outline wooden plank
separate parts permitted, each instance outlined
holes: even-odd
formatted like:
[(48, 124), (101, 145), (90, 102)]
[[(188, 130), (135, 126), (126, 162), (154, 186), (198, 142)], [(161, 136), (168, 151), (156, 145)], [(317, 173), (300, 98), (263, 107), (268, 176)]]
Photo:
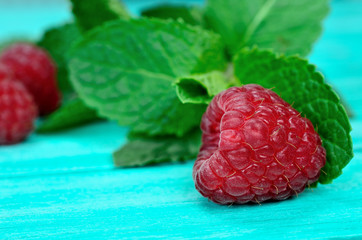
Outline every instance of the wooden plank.
[(92, 124), (71, 130), (50, 134), (34, 134), (30, 136), (28, 140), (20, 144), (9, 146), (0, 146), (0, 178), (6, 178), (10, 177), (48, 174), (77, 171), (88, 171), (98, 169), (108, 169), (113, 168), (112, 153), (124, 143), (126, 139), (127, 128), (118, 126), (115, 122), (104, 122)]
[(312, 190), (307, 190), (299, 196), (287, 201), (239, 206), (220, 206), (206, 200), (194, 188), (191, 176), (192, 163), (132, 169), (90, 172), (79, 174), (73, 173), (25, 178), (0, 180), (1, 192), (0, 198), (1, 206), (0, 211), (1, 227), (0, 231), (6, 239), (37, 238), (55, 238), (98, 239), (104, 237), (125, 238), (168, 237), (196, 239), (200, 238), (243, 237), (255, 239), (276, 238), (298, 238), (302, 239), (344, 237), (349, 236), (362, 237), (361, 223), (362, 219), (362, 197), (360, 189), (362, 182), (362, 152), (358, 152), (355, 160), (345, 169), (345, 173), (331, 185), (324, 185)]

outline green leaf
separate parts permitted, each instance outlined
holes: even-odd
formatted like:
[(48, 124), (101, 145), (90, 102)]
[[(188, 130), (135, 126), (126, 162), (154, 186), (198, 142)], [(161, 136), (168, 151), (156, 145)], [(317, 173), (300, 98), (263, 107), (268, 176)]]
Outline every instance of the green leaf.
[(81, 37), (79, 30), (75, 24), (71, 23), (56, 27), (51, 29), (45, 32), (42, 38), (38, 43), (39, 46), (47, 50), (54, 60), (58, 68), (57, 81), (58, 79), (58, 85), (63, 94), (66, 95), (73, 92), (73, 89), (70, 83), (68, 73), (68, 68), (67, 68), (65, 55), (68, 50), (77, 38)]
[(171, 137), (139, 138), (134, 138), (118, 150), (113, 154), (114, 164), (118, 167), (133, 167), (142, 166), (167, 162), (176, 162), (188, 160), (196, 157), (198, 153), (201, 143), (201, 132), (199, 129), (195, 129), (181, 138)]
[(95, 111), (86, 106), (78, 97), (64, 104), (56, 111), (47, 117), (36, 130), (37, 133), (46, 133), (58, 131), (70, 128), (99, 120), (99, 118)]
[(295, 56), (289, 57), (281, 56), (277, 56), (273, 53), (268, 51), (260, 51), (254, 48), (253, 50), (243, 49), (234, 59), (236, 76), (240, 79), (243, 84), (254, 83), (259, 84), (267, 88), (271, 88), (296, 109), (308, 118), (312, 122), (322, 139), (323, 145), (327, 152), (327, 162), (324, 167), (318, 182), (323, 183), (330, 183), (342, 173), (342, 169), (349, 163), (353, 156), (352, 140), (350, 135), (351, 127), (348, 118), (339, 98), (329, 85), (326, 84), (322, 75), (316, 71), (315, 66), (308, 63), (307, 61)]
[(270, 48), (278, 52), (284, 53), (288, 55), (293, 54), (299, 54), (304, 57), (310, 52), (313, 44), (321, 34), (322, 27), (321, 23), (328, 13), (329, 9), (329, 0), (255, 0), (208, 0), (206, 9), (205, 17), (207, 22), (211, 28), (222, 36), (226, 44), (230, 54), (234, 54), (242, 47), (256, 45), (261, 48)]
[(125, 7), (121, 1), (122, 0), (70, 0), (72, 3), (72, 10), (74, 17), (75, 15), (76, 22), (81, 29), (86, 31), (91, 29), (104, 23), (105, 22), (118, 19), (129, 19), (130, 15)]
[(206, 106), (202, 104), (182, 104), (176, 94), (174, 83), (178, 77), (215, 70), (224, 70), (226, 64), (222, 50), (223, 46), (218, 36), (210, 32), (178, 22), (153, 19), (135, 19), (127, 21), (121, 20), (108, 23), (97, 29), (86, 34), (83, 39), (76, 44), (70, 53), (69, 65), (71, 72), (71, 79), (76, 90), (84, 101), (99, 112), (100, 116), (117, 120), (122, 125), (130, 125), (133, 131), (153, 135), (175, 134), (181, 136), (199, 124)]
[(228, 83), (225, 76), (223, 72), (218, 71), (214, 71), (209, 73), (192, 75), (187, 77), (183, 77), (179, 78), (176, 82), (176, 91), (177, 95), (181, 101), (181, 102), (186, 103), (205, 104), (209, 104), (214, 96), (220, 92), (230, 87), (230, 83)]
[(193, 25), (197, 25), (201, 26), (204, 24), (203, 21), (203, 9), (199, 8), (200, 7), (188, 6), (166, 5), (160, 5), (158, 6), (152, 7), (141, 12), (141, 15), (147, 17), (153, 17), (163, 19), (172, 19), (176, 20), (181, 19), (186, 23)]

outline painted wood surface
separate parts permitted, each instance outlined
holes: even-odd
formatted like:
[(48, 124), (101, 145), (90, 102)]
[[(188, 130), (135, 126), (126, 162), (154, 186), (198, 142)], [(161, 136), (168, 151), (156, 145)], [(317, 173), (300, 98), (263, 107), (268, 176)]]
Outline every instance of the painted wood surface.
[[(111, 152), (125, 142), (126, 128), (119, 127), (116, 123), (104, 122), (90, 125), (56, 134), (42, 135), (33, 134), (25, 143), (8, 147), (0, 147), (0, 239), (140, 239), (149, 238), (182, 239), (217, 239), (221, 238), (240, 239), (362, 239), (362, 46), (362, 0), (337, 0), (332, 2), (332, 12), (325, 24), (325, 33), (317, 44), (310, 58), (320, 69), (344, 97), (353, 110), (356, 116), (351, 120), (355, 157), (345, 169), (344, 174), (330, 185), (324, 185), (312, 190), (308, 189), (297, 197), (281, 202), (265, 203), (261, 205), (219, 206), (204, 199), (194, 188), (191, 175), (193, 162), (131, 169), (115, 169), (112, 164)], [(13, 25), (1, 27), (0, 40), (12, 34), (21, 32), (35, 38), (50, 23), (60, 22), (69, 18), (67, 5), (58, 0), (56, 7), (49, 9), (55, 14), (45, 13), (39, 17), (49, 19), (47, 23), (41, 22), (22, 6), (5, 4), (0, 0), (0, 22), (17, 15), (17, 9), (23, 9), (20, 18), (29, 19), (25, 28)], [(152, 1), (136, 1), (127, 1), (133, 12), (137, 12), (140, 7), (151, 4)], [(45, 11), (45, 7), (34, 8), (39, 13)]]

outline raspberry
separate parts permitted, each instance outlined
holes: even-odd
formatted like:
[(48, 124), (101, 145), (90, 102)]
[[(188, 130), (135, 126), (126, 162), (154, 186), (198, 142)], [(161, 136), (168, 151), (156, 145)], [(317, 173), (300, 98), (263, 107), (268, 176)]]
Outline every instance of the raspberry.
[(30, 93), (26, 89), (22, 84), (16, 81), (4, 80), (0, 82), (0, 145), (7, 144), (13, 144), (18, 142), (22, 140), (30, 133), (33, 128), (33, 123), (37, 115), (37, 108)]
[(321, 168), (326, 164), (326, 153), (321, 144), (321, 139), (314, 129), (312, 124), (308, 119), (301, 117), (299, 113), (272, 91), (257, 85), (250, 84), (242, 87), (234, 87), (222, 92), (213, 98), (202, 119), (201, 128), (203, 132), (201, 148), (193, 169), (193, 176), (196, 188), (202, 195), (219, 204), (243, 204), (249, 202), (262, 202), (268, 200), (283, 200), (303, 191), (307, 185), (318, 180)]
[(38, 107), (40, 115), (46, 115), (56, 110), (60, 103), (61, 98), (57, 87), (56, 76), (56, 68), (51, 58), (45, 51), (40, 48), (28, 43), (18, 43), (8, 47), (0, 56), (0, 62), (10, 68), (14, 74), (14, 78), (22, 83), (32, 95), (36, 104)]

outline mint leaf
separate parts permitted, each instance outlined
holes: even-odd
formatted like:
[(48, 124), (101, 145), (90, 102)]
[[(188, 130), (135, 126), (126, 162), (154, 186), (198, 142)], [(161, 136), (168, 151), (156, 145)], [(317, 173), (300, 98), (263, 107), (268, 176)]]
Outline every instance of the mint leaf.
[(329, 11), (328, 0), (298, 0), (298, 1), (284, 0), (208, 0), (205, 15), (206, 20), (211, 28), (222, 36), (226, 44), (230, 54), (236, 53), (241, 47), (257, 45), (261, 48), (270, 48), (278, 52), (284, 53), (288, 55), (293, 54), (298, 54), (305, 56), (310, 52), (312, 45), (320, 35), (322, 28), (321, 23)]
[(45, 133), (57, 131), (81, 125), (99, 120), (99, 119), (95, 111), (86, 106), (78, 97), (64, 104), (56, 111), (47, 117), (36, 130), (37, 133)]
[(153, 17), (163, 19), (172, 19), (176, 20), (181, 19), (186, 23), (193, 25), (203, 25), (203, 9), (202, 9), (198, 7), (188, 6), (166, 5), (160, 5), (141, 11), (141, 15), (145, 17)]
[(226, 65), (223, 53), (223, 46), (218, 36), (210, 32), (178, 22), (153, 19), (135, 19), (127, 21), (121, 20), (108, 23), (86, 34), (82, 40), (78, 42), (70, 52), (69, 66), (74, 87), (86, 104), (96, 109), (100, 115), (110, 119), (115, 119), (122, 125), (130, 125), (133, 131), (153, 135), (175, 134), (181, 136), (199, 124), (206, 106), (202, 104), (182, 104), (176, 95), (174, 83), (178, 77), (215, 70), (223, 70)]
[(315, 66), (310, 64), (305, 60), (294, 56), (290, 57), (281, 56), (277, 56), (273, 53), (268, 51), (260, 51), (254, 48), (253, 50), (244, 49), (238, 53), (234, 60), (235, 68), (235, 74), (243, 84), (254, 83), (259, 84), (267, 88), (271, 88), (296, 109), (311, 120), (322, 139), (323, 145), (327, 152), (327, 162), (322, 171), (319, 182), (324, 184), (329, 183), (343, 173), (342, 170), (349, 162), (353, 156), (352, 140), (350, 135), (351, 127), (348, 118), (339, 98), (329, 85), (325, 83), (322, 75), (316, 71)]
[(194, 158), (197, 156), (201, 143), (201, 132), (199, 129), (195, 129), (181, 138), (171, 137), (141, 138), (134, 138), (114, 153), (113, 156), (115, 166), (120, 167), (133, 167), (142, 166), (166, 162), (176, 162), (183, 161)]
[(209, 104), (214, 96), (220, 92), (226, 89), (230, 86), (225, 77), (223, 72), (218, 71), (214, 71), (209, 73), (203, 74), (192, 75), (187, 77), (183, 77), (179, 78), (176, 82), (176, 91), (177, 95), (181, 101), (181, 102), (186, 103), (205, 104)]
[(122, 19), (129, 19), (130, 15), (125, 7), (120, 0), (71, 0), (72, 4), (72, 11), (75, 17), (76, 22), (81, 29), (86, 31), (91, 29), (106, 22), (111, 20)]
[(57, 75), (58, 85), (63, 94), (66, 95), (74, 91), (73, 90), (69, 80), (68, 73), (68, 69), (66, 64), (65, 55), (68, 50), (77, 38), (78, 38), (82, 35), (76, 25), (72, 23), (69, 23), (58, 27), (55, 27), (45, 32), (42, 38), (38, 43), (39, 46), (47, 50), (52, 57), (56, 63), (58, 72)]

